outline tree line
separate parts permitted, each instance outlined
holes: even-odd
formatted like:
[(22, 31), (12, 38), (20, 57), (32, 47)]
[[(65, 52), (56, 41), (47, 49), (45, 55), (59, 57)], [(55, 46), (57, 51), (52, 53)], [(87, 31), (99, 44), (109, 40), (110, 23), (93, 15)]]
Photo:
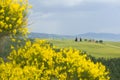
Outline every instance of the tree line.
[(103, 43), (103, 40), (98, 40), (92, 39), (88, 39), (84, 38), (86, 39), (79, 37), (81, 38), (76, 37), (75, 40), (75, 42), (83, 42), (81, 41), (90, 42), (99, 43)]

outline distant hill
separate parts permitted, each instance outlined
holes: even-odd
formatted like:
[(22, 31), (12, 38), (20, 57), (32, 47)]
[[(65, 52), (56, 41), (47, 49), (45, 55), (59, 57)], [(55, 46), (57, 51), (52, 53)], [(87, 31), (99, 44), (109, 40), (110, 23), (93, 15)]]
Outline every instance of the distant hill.
[(78, 37), (86, 38), (93, 39), (100, 39), (110, 41), (120, 41), (120, 34), (116, 34), (108, 33), (85, 33), (83, 34), (79, 34)]
[(71, 36), (73, 35), (62, 35), (54, 34), (40, 33), (32, 33), (34, 32), (30, 33), (28, 37), (31, 38), (44, 38), (57, 39), (74, 39), (76, 37), (80, 38), (81, 36), (81, 38), (94, 39), (100, 39), (110, 41), (120, 41), (120, 34), (104, 33), (87, 33), (75, 35)]
[(44, 38), (57, 39), (65, 39), (63, 38), (68, 39), (73, 39), (75, 37), (73, 36), (67, 35), (63, 35), (53, 34), (41, 33), (32, 33), (34, 32), (30, 33), (28, 37), (31, 38)]

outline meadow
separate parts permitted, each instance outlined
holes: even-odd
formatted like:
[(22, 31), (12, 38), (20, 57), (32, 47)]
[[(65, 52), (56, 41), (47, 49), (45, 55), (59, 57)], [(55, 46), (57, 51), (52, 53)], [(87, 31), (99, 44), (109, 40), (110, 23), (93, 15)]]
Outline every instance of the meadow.
[(91, 55), (97, 58), (101, 57), (108, 58), (119, 58), (120, 56), (120, 42), (106, 41), (105, 41), (102, 43), (88, 42), (83, 41), (81, 42), (75, 42), (74, 40), (60, 39), (49, 39), (48, 41), (52, 43), (53, 43), (53, 45), (57, 46), (59, 48), (64, 48), (68, 47), (69, 48), (70, 47), (81, 50), (84, 52), (85, 52), (89, 55)]

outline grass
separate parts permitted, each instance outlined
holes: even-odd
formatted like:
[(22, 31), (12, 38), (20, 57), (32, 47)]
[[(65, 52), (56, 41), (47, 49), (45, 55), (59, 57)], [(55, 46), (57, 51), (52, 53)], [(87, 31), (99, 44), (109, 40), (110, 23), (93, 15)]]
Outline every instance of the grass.
[(87, 52), (87, 54), (89, 54), (93, 56), (98, 58), (98, 57), (113, 58), (119, 58), (120, 56), (120, 42), (107, 42), (107, 41), (102, 44), (101, 43), (87, 42), (82, 41), (84, 42), (76, 42), (73, 40), (64, 40), (56, 39), (54, 40), (47, 40), (52, 43), (53, 43), (53, 45), (57, 46), (59, 48), (66, 48), (67, 46), (67, 48), (71, 47), (77, 49)]

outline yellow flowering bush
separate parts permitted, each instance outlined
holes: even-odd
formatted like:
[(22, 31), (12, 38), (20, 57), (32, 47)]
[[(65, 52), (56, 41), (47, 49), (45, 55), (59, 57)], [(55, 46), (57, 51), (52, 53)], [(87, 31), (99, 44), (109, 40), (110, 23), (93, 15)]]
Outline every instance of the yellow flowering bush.
[[(14, 37), (17, 35), (20, 35), (25, 36), (28, 32), (27, 27), (28, 19), (27, 17), (29, 16), (27, 16), (29, 8), (30, 8), (29, 5), (28, 0), (0, 0), (0, 52), (1, 54), (5, 52), (5, 42), (6, 44), (5, 40), (6, 42), (5, 38), (6, 40), (10, 35), (12, 39)], [(5, 41), (3, 41), (4, 39)]]
[(110, 79), (108, 75), (110, 73), (106, 70), (105, 66), (100, 63), (94, 63), (88, 58), (86, 54), (81, 54), (81, 51), (70, 48), (68, 50), (67, 48), (63, 49), (57, 49), (56, 47), (52, 46), (47, 42), (44, 40), (42, 40), (36, 39), (35, 42), (27, 41), (24, 47), (22, 47), (17, 50), (16, 51), (13, 47), (13, 50), (8, 57), (8, 61), (10, 62), (3, 63), (5, 62), (1, 60), (0, 71), (0, 80), (20, 80), (108, 80)]
[(19, 33), (22, 34), (26, 34), (27, 30), (26, 26), (27, 24), (27, 19), (28, 9), (29, 5), (27, 0), (0, 0), (0, 38), (4, 36), (9, 36), (7, 35), (13, 34), (15, 35)]

